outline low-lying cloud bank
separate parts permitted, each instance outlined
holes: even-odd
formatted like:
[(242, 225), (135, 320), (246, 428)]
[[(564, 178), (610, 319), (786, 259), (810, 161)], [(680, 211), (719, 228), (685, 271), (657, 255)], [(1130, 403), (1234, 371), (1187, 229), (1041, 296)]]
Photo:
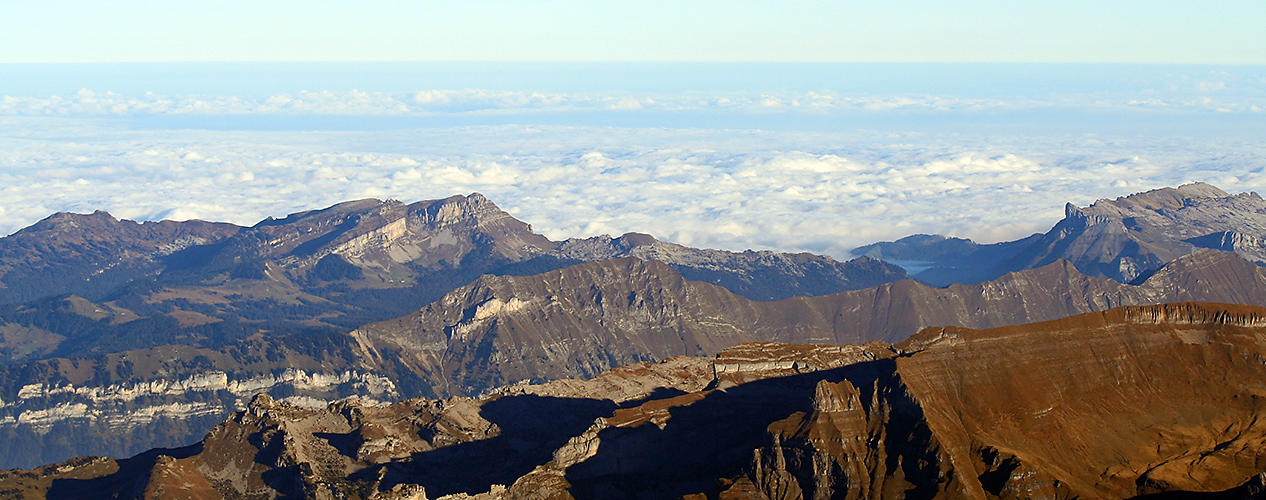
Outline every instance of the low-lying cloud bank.
[(805, 134), (734, 130), (626, 129), (587, 127), (506, 126), (369, 132), (265, 132), (130, 130), (111, 122), (10, 117), (0, 120), (9, 133), (0, 139), (0, 233), (10, 233), (56, 211), (107, 210), (119, 217), (142, 220), (202, 218), (250, 225), (263, 218), (365, 197), (420, 200), (479, 191), (553, 239), (639, 231), (693, 246), (738, 249), (809, 250), (844, 258), (854, 246), (915, 233), (940, 233), (991, 241), (1016, 238), (1047, 229), (1062, 216), (1063, 202), (1081, 203), (1200, 179), (1234, 192), (1266, 187), (1266, 154), (1261, 141), (1221, 139), (1109, 139), (1087, 135), (1053, 137), (896, 134), (877, 133)]

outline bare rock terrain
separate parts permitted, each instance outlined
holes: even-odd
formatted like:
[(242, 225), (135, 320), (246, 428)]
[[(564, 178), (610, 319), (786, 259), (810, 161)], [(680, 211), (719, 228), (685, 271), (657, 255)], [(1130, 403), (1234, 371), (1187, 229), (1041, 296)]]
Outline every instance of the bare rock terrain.
[[(712, 284), (689, 281), (661, 262), (624, 258), (578, 265), (534, 276), (484, 276), (410, 315), (331, 336), (263, 339), (217, 348), (165, 347), (131, 351), (97, 360), (51, 359), (0, 372), (14, 389), (0, 398), (0, 444), (7, 450), (44, 450), (24, 457), (35, 464), (87, 453), (135, 453), (146, 442), (172, 446), (196, 440), (207, 427), (243, 406), (251, 395), (263, 391), (295, 404), (318, 407), (330, 400), (352, 396), (387, 402), (413, 397), (476, 397), (555, 380), (570, 387), (613, 368), (660, 362), (678, 356), (713, 356), (742, 343), (764, 342), (831, 345), (863, 344), (874, 340), (896, 343), (929, 326), (987, 328), (1048, 320), (1123, 306), (1182, 301), (1214, 301), (1266, 306), (1266, 272), (1232, 253), (1207, 250), (1177, 259), (1138, 286), (1082, 275), (1067, 261), (1012, 274), (988, 283), (934, 288), (909, 280), (831, 295), (770, 302), (748, 300)], [(600, 399), (622, 399), (616, 394), (647, 394), (656, 389), (639, 382), (626, 387), (608, 385), (590, 392)], [(113, 374), (105, 383), (93, 381), (102, 372)]]
[(1045, 322), (986, 329), (930, 327), (903, 343), (836, 346), (754, 343), (738, 345), (712, 357), (675, 357), (661, 363), (637, 363), (587, 380), (516, 386), (482, 398), (415, 399), (386, 405), (351, 398), (319, 409), (301, 408), (262, 395), (190, 447), (150, 451), (126, 460), (81, 458), (32, 470), (0, 473), (2, 498), (451, 498), (518, 499), (668, 498), (769, 499), (860, 498), (874, 499), (1125, 498), (1145, 495), (1250, 497), (1259, 493), (1266, 446), (1262, 387), (1266, 387), (1266, 308), (1227, 304), (1177, 303), (1123, 307)]
[[(904, 278), (901, 269), (870, 257), (843, 262), (815, 255), (692, 249), (638, 233), (551, 242), (477, 194), (406, 204), (394, 201), (360, 200), (244, 227), (198, 222), (133, 223), (105, 215), (60, 214), (0, 241), (0, 287), (15, 292), (26, 283), (39, 283), (43, 297), (0, 305), (0, 444), (0, 465), (27, 467), (91, 453), (123, 457), (153, 447), (189, 444), (259, 393), (310, 410), (352, 395), (367, 403), (504, 394), (556, 380), (569, 391), (606, 380), (589, 392), (595, 400), (630, 401), (679, 391), (695, 393), (693, 369), (620, 379), (588, 379), (622, 366), (652, 366), (677, 356), (712, 357), (740, 344), (756, 342), (833, 345), (899, 342), (928, 326), (987, 328), (1049, 320), (1122, 306), (1196, 300), (1266, 306), (1266, 277), (1252, 260), (1260, 200), (1253, 193), (1232, 196), (1204, 184), (1145, 193), (1070, 211), (1060, 230), (1009, 244), (981, 246), (962, 241), (927, 239), (919, 247), (981, 262), (1024, 262), (1025, 269), (989, 281), (935, 288)], [(1105, 275), (1098, 263), (1145, 262), (1133, 278)], [(806, 360), (759, 361), (798, 370)], [(716, 380), (741, 383), (729, 374)]]

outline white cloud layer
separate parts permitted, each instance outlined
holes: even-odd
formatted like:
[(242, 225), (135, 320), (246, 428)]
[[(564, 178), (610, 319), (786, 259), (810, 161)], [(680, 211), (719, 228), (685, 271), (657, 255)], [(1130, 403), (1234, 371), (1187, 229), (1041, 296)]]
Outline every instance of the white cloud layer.
[[(142, 220), (199, 218), (251, 225), (260, 219), (364, 197), (393, 198), (408, 202), (479, 191), (553, 239), (639, 231), (691, 246), (817, 252), (845, 258), (854, 246), (915, 233), (942, 233), (989, 242), (1016, 238), (1047, 229), (1061, 217), (1065, 200), (1084, 205), (1096, 199), (1200, 180), (1233, 192), (1266, 189), (1266, 140), (1106, 138), (1088, 135), (1055, 137), (857, 133), (817, 134), (736, 131), (509, 126), (367, 132), (244, 132), (128, 130), (110, 121), (9, 117), (0, 124), (0, 180), (0, 233), (10, 233), (56, 211), (108, 210), (118, 217)], [(445, 97), (428, 94), (410, 97), (439, 107)]]

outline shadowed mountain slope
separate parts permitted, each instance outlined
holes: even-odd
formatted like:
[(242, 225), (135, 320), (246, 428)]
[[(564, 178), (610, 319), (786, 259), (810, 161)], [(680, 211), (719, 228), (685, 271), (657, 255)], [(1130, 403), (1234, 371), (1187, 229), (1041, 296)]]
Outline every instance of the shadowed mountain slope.
[(52, 295), (69, 294), (98, 297), (123, 284), (155, 275), (164, 268), (163, 258), (189, 247), (213, 243), (233, 235), (242, 228), (231, 224), (196, 221), (177, 222), (169, 221), (139, 223), (116, 219), (105, 212), (99, 211), (90, 214), (57, 213), (13, 234), (0, 239), (0, 304), (22, 302)]

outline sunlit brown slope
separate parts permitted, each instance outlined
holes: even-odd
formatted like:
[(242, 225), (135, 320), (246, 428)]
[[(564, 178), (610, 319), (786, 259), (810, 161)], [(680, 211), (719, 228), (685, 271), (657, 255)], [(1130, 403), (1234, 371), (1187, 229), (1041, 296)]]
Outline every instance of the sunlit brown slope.
[[(1071, 492), (1086, 498), (1117, 498), (1168, 490), (1219, 491), (1233, 488), (1266, 468), (1266, 369), (1266, 310), (1256, 307), (1187, 303), (1161, 306), (1129, 307), (1042, 323), (985, 330), (929, 329), (897, 348), (916, 354), (897, 359), (898, 373), (920, 405), (952, 468), (960, 471), (963, 492), (969, 496), (992, 490), (1035, 495)], [(990, 470), (984, 458), (1010, 470), (991, 481), (972, 481)]]

